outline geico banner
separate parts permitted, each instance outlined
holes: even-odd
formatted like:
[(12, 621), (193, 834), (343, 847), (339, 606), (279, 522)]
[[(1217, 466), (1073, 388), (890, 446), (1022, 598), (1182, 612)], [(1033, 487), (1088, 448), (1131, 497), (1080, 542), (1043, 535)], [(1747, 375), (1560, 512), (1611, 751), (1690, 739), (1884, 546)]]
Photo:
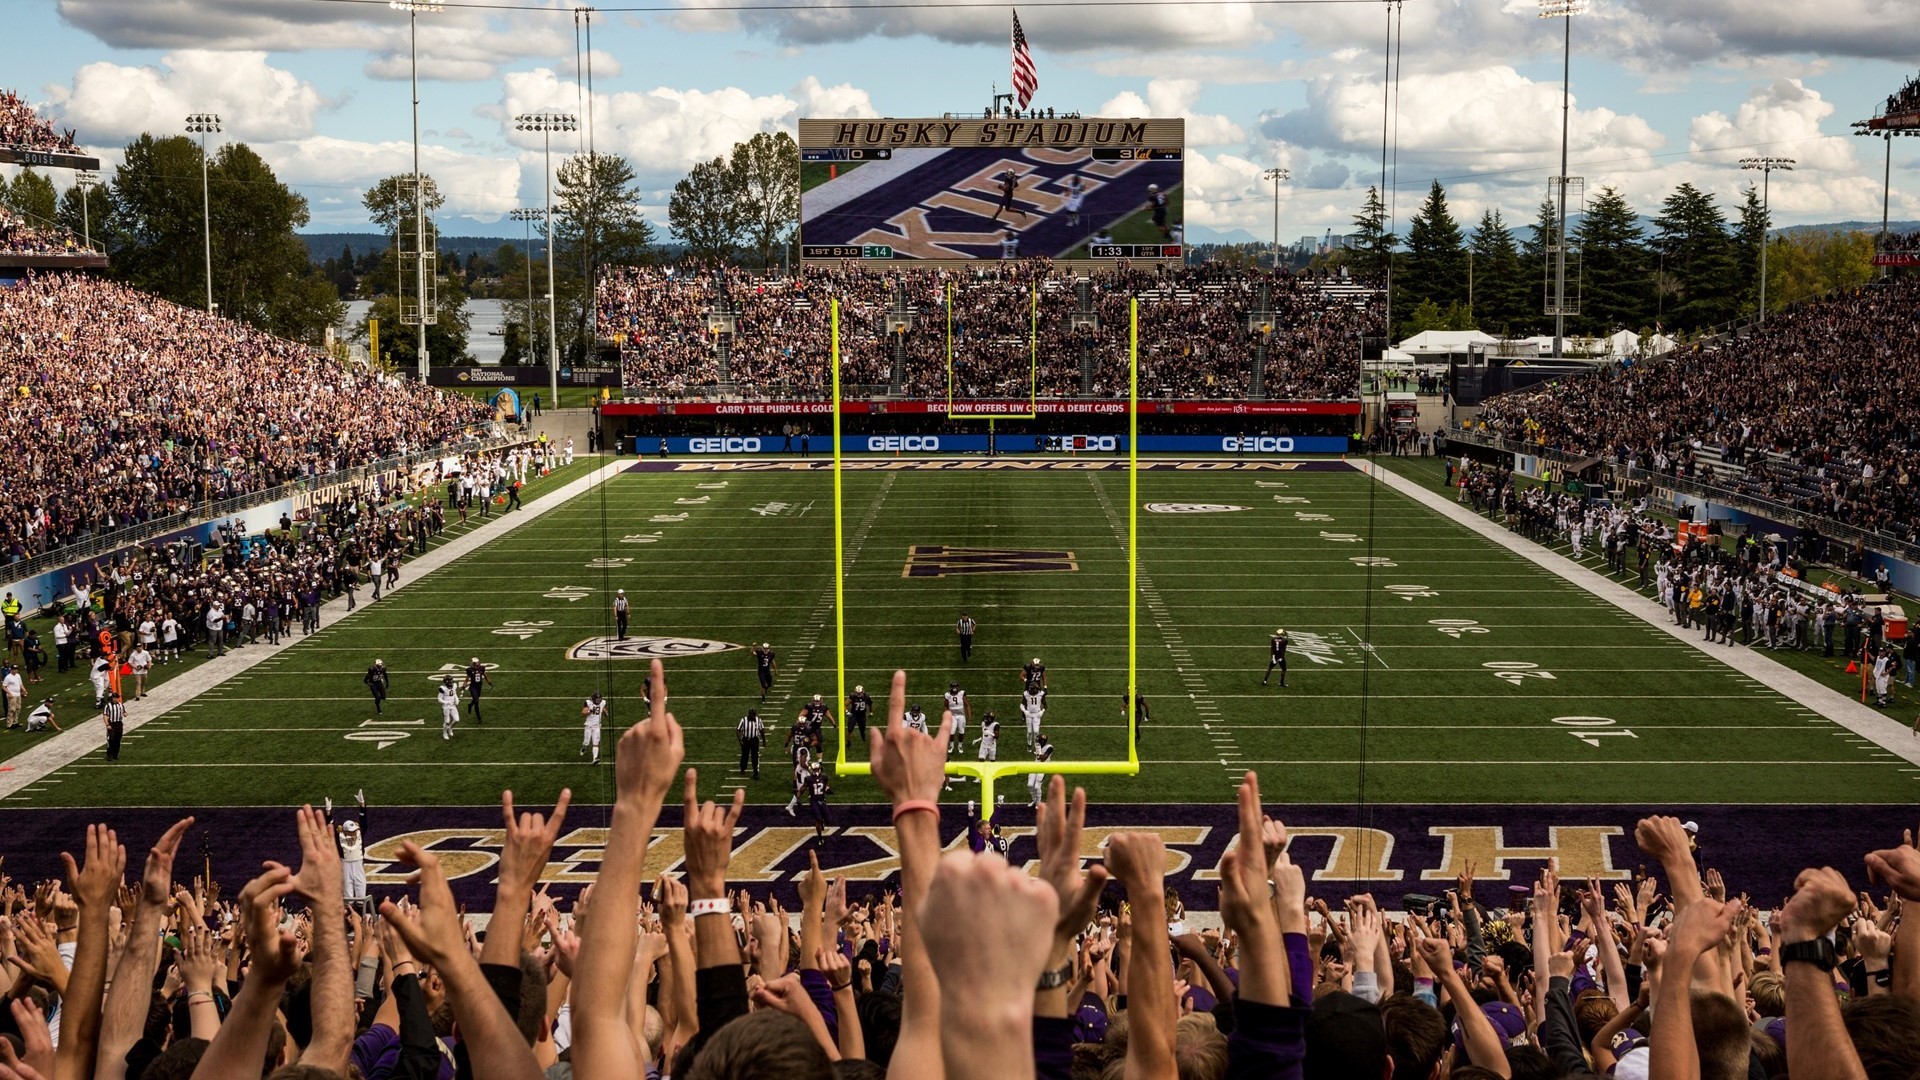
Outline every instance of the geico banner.
[[(1240, 456), (1265, 456), (1345, 453), (1349, 444), (1344, 436), (1141, 435), (1141, 453), (1229, 454)], [(781, 434), (678, 437), (640, 436), (629, 441), (624, 449), (642, 456), (745, 454), (831, 454), (831, 437), (823, 433), (802, 439)], [(989, 449), (989, 436), (983, 433), (945, 434), (869, 434), (841, 436), (842, 454), (985, 454)], [(1001, 434), (992, 437), (992, 447), (997, 453), (1010, 455), (1057, 454), (1124, 454), (1129, 443), (1123, 434)]]

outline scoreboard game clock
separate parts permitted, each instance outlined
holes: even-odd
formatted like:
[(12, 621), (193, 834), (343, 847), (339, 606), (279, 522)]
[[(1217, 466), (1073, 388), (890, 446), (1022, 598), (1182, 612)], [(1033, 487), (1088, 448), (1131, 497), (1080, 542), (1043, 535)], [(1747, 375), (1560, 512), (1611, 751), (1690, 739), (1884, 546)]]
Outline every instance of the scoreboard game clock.
[(947, 263), (1024, 258), (1177, 262), (1184, 260), (1184, 120), (1175, 119), (942, 119), (934, 120), (801, 120), (798, 144), (801, 185), (801, 257), (811, 261), (913, 261)]

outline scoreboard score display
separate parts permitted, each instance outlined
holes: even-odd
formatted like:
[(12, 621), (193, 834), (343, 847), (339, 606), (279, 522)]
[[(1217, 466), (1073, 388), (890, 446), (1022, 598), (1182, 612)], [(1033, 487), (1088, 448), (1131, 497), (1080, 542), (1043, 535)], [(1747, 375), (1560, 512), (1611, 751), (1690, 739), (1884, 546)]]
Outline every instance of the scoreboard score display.
[(1184, 121), (1179, 119), (1077, 119), (800, 120), (801, 183), (801, 254), (805, 260), (984, 260), (1029, 257), (1181, 261), (1183, 254)]

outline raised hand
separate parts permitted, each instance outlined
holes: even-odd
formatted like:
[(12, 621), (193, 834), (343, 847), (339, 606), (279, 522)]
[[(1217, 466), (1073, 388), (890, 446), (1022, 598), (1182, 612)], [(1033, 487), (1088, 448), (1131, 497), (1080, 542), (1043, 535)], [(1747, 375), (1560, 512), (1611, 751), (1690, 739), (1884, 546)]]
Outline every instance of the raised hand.
[(1833, 931), (1853, 907), (1853, 892), (1837, 870), (1826, 868), (1803, 870), (1796, 880), (1794, 893), (1780, 913), (1780, 925), (1783, 942), (1788, 944), (1810, 940)]
[(318, 906), (330, 900), (343, 904), (343, 882), (340, 857), (332, 829), (323, 813), (305, 805), (297, 813), (296, 821), (301, 853), (301, 869), (293, 879), (294, 891)]
[[(113, 904), (124, 876), (126, 857), (124, 847), (119, 844), (115, 831), (103, 825), (89, 825), (84, 853), (84, 866), (77, 865), (71, 854), (61, 853), (74, 903), (80, 907), (91, 907), (104, 911)], [(54, 898), (56, 919), (60, 918), (58, 894)], [(62, 920), (62, 929), (68, 925)]]
[(171, 876), (173, 863), (180, 843), (186, 831), (194, 823), (194, 818), (188, 817), (174, 824), (150, 849), (143, 869), (140, 887), (141, 902), (157, 906), (164, 905), (173, 889)]
[(561, 831), (571, 799), (570, 789), (563, 789), (550, 815), (533, 812), (515, 812), (512, 790), (502, 791), (504, 838), (499, 861), (499, 888), (531, 893), (546, 870), (549, 854)]
[(1670, 931), (1668, 949), (1672, 954), (1693, 957), (1717, 947), (1729, 935), (1742, 908), (1740, 901), (1724, 902), (1709, 897), (1688, 906), (1679, 913)]
[(419, 887), (419, 905), (403, 907), (391, 901), (383, 902), (380, 909), (383, 918), (399, 936), (413, 956), (438, 969), (444, 969), (458, 959), (471, 960), (472, 954), (466, 943), (463, 923), (437, 856), (410, 841), (401, 844), (399, 860), (415, 867), (418, 872), (413, 876)]
[(907, 677), (905, 671), (895, 671), (889, 696), (887, 724), (869, 740), (869, 754), (872, 775), (894, 805), (912, 801), (936, 801), (945, 784), (946, 750), (951, 733), (951, 716), (944, 712), (938, 733), (923, 734), (906, 726), (904, 721)]
[[(1109, 870), (1132, 894), (1138, 891), (1144, 896), (1158, 896), (1165, 871), (1165, 842), (1159, 834), (1146, 832), (1114, 833), (1108, 840), (1105, 862)], [(1145, 889), (1135, 890), (1141, 884), (1147, 885)]]
[(697, 790), (697, 770), (690, 768), (685, 771), (683, 790), (685, 807), (684, 828), (684, 862), (687, 885), (698, 899), (724, 896), (725, 876), (730, 860), (734, 830), (743, 810), (745, 799), (745, 789), (736, 789), (730, 806), (718, 806), (713, 802), (700, 803)]
[(265, 984), (284, 983), (292, 978), (299, 965), (299, 946), (294, 934), (279, 928), (282, 898), (296, 891), (293, 875), (289, 869), (269, 862), (266, 870), (242, 889), (239, 900), (251, 963), (247, 978), (258, 978)]
[(1870, 881), (1891, 887), (1903, 900), (1920, 900), (1920, 850), (1908, 844), (1872, 852), (1864, 858)]
[(653, 894), (658, 907), (663, 928), (668, 933), (677, 932), (685, 920), (689, 896), (688, 888), (678, 879), (663, 873), (655, 882)]
[(656, 807), (663, 799), (684, 757), (684, 738), (682, 730), (666, 707), (668, 696), (664, 670), (659, 659), (651, 663), (651, 701), (649, 718), (633, 726), (621, 736), (616, 748), (616, 775), (617, 797), (621, 802), (637, 806)]
[(177, 963), (184, 985), (188, 991), (211, 991), (216, 974), (222, 969), (224, 957), (216, 951), (213, 935), (202, 926), (195, 926), (187, 929), (182, 936)]
[(1086, 800), (1084, 790), (1075, 788), (1070, 804), (1066, 798), (1064, 777), (1053, 776), (1038, 814), (1036, 837), (1040, 855), (1039, 878), (1054, 890), (1059, 910), (1054, 932), (1054, 952), (1057, 956), (1090, 920), (1108, 876), (1105, 866), (1082, 870), (1081, 840), (1085, 824)]

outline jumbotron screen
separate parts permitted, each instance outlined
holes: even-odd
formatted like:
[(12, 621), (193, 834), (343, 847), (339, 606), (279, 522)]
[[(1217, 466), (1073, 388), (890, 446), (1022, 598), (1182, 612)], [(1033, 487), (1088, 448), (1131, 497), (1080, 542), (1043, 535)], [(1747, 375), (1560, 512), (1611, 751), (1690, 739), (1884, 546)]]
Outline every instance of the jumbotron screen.
[(808, 260), (989, 260), (1024, 257), (1179, 260), (1183, 253), (1184, 120), (1177, 119), (1076, 119), (904, 120), (801, 120), (801, 256)]

